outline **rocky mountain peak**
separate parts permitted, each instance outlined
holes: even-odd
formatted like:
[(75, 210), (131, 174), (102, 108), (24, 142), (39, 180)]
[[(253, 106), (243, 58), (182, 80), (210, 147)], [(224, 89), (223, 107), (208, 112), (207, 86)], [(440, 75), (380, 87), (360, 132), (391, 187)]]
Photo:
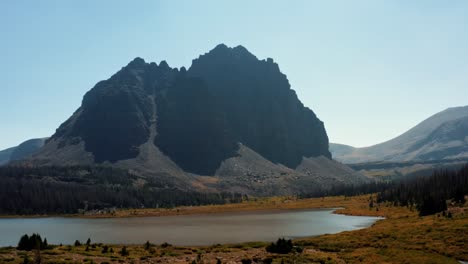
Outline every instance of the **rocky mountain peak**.
[(191, 68), (198, 67), (199, 64), (203, 64), (208, 63), (214, 66), (231, 65), (241, 65), (246, 63), (258, 61), (257, 58), (244, 47), (239, 45), (233, 48), (228, 47), (224, 44), (219, 44), (213, 49), (209, 52), (202, 55), (198, 58), (192, 61), (192, 65)]
[(165, 60), (162, 60), (159, 65), (159, 67), (161, 67), (163, 69), (170, 69), (169, 65), (168, 64)]
[[(115, 163), (124, 160), (137, 160), (143, 147), (151, 144), (186, 172), (204, 175), (213, 175), (223, 161), (238, 154), (239, 142), (274, 163), (281, 164), (294, 169), (305, 157), (330, 156), (328, 149), (328, 138), (323, 124), (310, 109), (303, 106), (292, 89), (286, 77), (279, 69), (272, 59), (260, 60), (242, 46), (231, 47), (221, 44), (207, 53), (194, 60), (190, 68), (172, 69), (165, 60), (158, 63), (147, 63), (141, 58), (137, 57), (108, 80), (101, 81), (85, 95), (81, 106), (70, 119), (63, 123), (49, 142), (61, 150), (55, 153), (72, 153), (67, 148), (75, 145), (83, 147), (96, 163), (108, 162)], [(45, 146), (52, 154), (54, 146)], [(79, 155), (74, 155), (73, 159), (79, 159)]]
[(139, 68), (143, 68), (147, 66), (147, 64), (144, 59), (140, 58), (141, 57), (136, 57), (130, 62), (128, 64), (125, 68), (131, 68), (129, 69)]

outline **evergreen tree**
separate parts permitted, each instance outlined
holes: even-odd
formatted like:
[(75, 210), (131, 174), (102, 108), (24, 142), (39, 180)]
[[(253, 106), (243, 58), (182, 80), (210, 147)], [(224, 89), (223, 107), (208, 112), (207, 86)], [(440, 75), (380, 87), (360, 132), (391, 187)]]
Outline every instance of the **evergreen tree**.
[(21, 237), (17, 247), (18, 250), (28, 250), (29, 248), (29, 236), (26, 234)]
[(144, 245), (144, 249), (147, 250), (149, 250), (151, 246), (151, 244), (148, 240)]
[(26, 234), (21, 237), (18, 243), (17, 249), (20, 250), (30, 251), (34, 249), (39, 250), (48, 248), (47, 247), (47, 241), (46, 239), (43, 241), (40, 235), (35, 233), (30, 236)]

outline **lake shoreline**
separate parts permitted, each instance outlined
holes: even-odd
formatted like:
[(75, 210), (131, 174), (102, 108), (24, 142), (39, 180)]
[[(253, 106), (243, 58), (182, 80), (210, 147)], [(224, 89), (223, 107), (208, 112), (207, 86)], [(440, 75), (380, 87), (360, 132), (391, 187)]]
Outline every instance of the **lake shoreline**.
[[(96, 243), (136, 245), (148, 240), (153, 243), (159, 244), (167, 242), (177, 246), (206, 246), (217, 244), (245, 243), (251, 241), (273, 242), (280, 237), (295, 239), (327, 234), (331, 234), (365, 228), (382, 219), (377, 217), (347, 216), (333, 213), (335, 209), (298, 209), (216, 213), (216, 214), (179, 215), (160, 217), (106, 218), (68, 218), (56, 217), (52, 218), (8, 219), (0, 220), (0, 233), (3, 229), (3, 236), (0, 240), (0, 246), (11, 246), (17, 243), (18, 235), (22, 232), (28, 234), (39, 233), (48, 239), (49, 243), (71, 245), (75, 240), (84, 241), (91, 237)], [(120, 231), (115, 233), (115, 229)]]
[[(454, 213), (452, 218), (435, 215), (419, 217), (416, 211), (406, 207), (395, 206), (391, 203), (376, 204), (372, 207), (369, 206), (370, 194), (356, 197), (331, 197), (307, 199), (295, 201), (290, 201), (284, 198), (271, 198), (256, 201), (256, 204), (242, 205), (243, 208), (249, 207), (251, 212), (256, 208), (276, 207), (287, 208), (300, 208), (306, 206), (314, 208), (344, 208), (335, 210), (335, 214), (343, 214), (369, 216), (381, 216), (386, 218), (377, 221), (369, 227), (351, 231), (294, 239), (294, 244), (305, 249), (301, 254), (291, 253), (286, 255), (269, 253), (265, 250), (266, 242), (254, 242), (205, 246), (174, 246), (154, 245), (151, 250), (145, 249), (144, 245), (138, 245), (126, 243), (109, 245), (115, 253), (101, 253), (104, 245), (96, 244), (96, 248), (90, 247), (88, 252), (87, 245), (77, 246), (67, 245), (57, 246), (42, 253), (46, 261), (69, 263), (79, 263), (92, 260), (96, 263), (129, 263), (141, 261), (150, 261), (154, 263), (191, 263), (201, 260), (207, 263), (216, 263), (219, 258), (224, 263), (241, 263), (242, 259), (259, 260), (273, 259), (273, 263), (279, 263), (283, 260), (287, 263), (320, 263), (402, 263), (406, 262), (415, 263), (460, 263), (456, 260), (468, 260), (468, 252), (463, 245), (468, 236), (459, 230), (466, 228), (468, 208), (467, 203)], [(12, 260), (16, 264), (21, 262), (25, 253), (32, 259), (35, 253), (20, 251), (13, 248), (0, 248), (0, 260)], [(126, 256), (122, 256), (119, 252), (125, 246), (130, 253)], [(211, 212), (220, 212), (220, 208), (209, 206)], [(228, 210), (240, 210), (234, 208)]]
[[(75, 218), (120, 218), (143, 217), (159, 217), (181, 215), (195, 215), (216, 214), (220, 213), (263, 212), (289, 210), (335, 209), (333, 213), (356, 216), (380, 216), (385, 217), (385, 215), (377, 212), (368, 210), (364, 211), (360, 207), (358, 210), (347, 202), (351, 199), (343, 196), (332, 196), (334, 197), (312, 198), (300, 199), (289, 197), (280, 197), (258, 198), (252, 201), (245, 201), (241, 203), (237, 203), (218, 205), (183, 206), (172, 208), (153, 208), (131, 209), (118, 209), (112, 212), (96, 212), (80, 214), (64, 214), (10, 215), (0, 215), (0, 219), (22, 218), (26, 219), (31, 218), (48, 218), (52, 217)], [(364, 196), (360, 197), (365, 199), (370, 196)]]

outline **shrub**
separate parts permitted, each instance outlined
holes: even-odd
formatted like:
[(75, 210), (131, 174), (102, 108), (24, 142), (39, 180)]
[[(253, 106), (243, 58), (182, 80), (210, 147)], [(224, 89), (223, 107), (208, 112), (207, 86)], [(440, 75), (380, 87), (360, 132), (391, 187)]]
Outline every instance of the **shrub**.
[(153, 246), (148, 240), (144, 245), (144, 249), (147, 250), (148, 250)]
[(29, 264), (30, 262), (28, 255), (25, 254), (23, 260), (23, 264)]
[(166, 248), (172, 246), (172, 245), (166, 242), (165, 242), (162, 244), (161, 245), (162, 248)]
[(125, 245), (121, 250), (120, 253), (122, 256), (128, 256), (129, 254), (128, 250), (127, 249)]
[(302, 253), (304, 250), (304, 248), (299, 246), (295, 246), (294, 245), (293, 250), (298, 253)]
[(104, 245), (101, 252), (102, 253), (104, 254), (108, 252), (109, 248), (107, 245)]
[(248, 259), (242, 259), (241, 262), (243, 264), (251, 264), (252, 262), (252, 260)]

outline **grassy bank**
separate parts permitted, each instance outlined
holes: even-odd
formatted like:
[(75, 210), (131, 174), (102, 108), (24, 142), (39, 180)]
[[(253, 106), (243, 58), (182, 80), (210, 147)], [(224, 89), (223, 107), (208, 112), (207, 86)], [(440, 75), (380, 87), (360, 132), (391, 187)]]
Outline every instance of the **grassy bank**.
[[(336, 263), (457, 263), (456, 260), (468, 260), (468, 212), (466, 206), (462, 208), (451, 208), (452, 218), (438, 215), (419, 217), (416, 212), (404, 207), (396, 207), (389, 204), (376, 204), (373, 208), (369, 208), (369, 196), (357, 197), (332, 197), (298, 200), (290, 198), (279, 197), (219, 206), (184, 207), (172, 209), (148, 209), (117, 211), (112, 217), (170, 215), (264, 210), (344, 207), (336, 213), (356, 215), (383, 216), (387, 218), (366, 229), (296, 240), (294, 243), (304, 249), (302, 253), (278, 254), (268, 253), (265, 249), (266, 243), (247, 243), (231, 245), (217, 245), (202, 247), (180, 247), (168, 245), (153, 245), (149, 246), (141, 245), (127, 245), (128, 256), (120, 253), (124, 245), (108, 245), (96, 244), (76, 246), (64, 245), (41, 251), (40, 256), (44, 263), (271, 263)], [(0, 263), (23, 263), (26, 255), (32, 261), (38, 253), (21, 251), (11, 248), (1, 248), (0, 253)], [(107, 215), (100, 215), (95, 217), (103, 217)]]
[(214, 213), (238, 212), (261, 211), (281, 210), (304, 209), (337, 208), (344, 208), (336, 210), (336, 213), (350, 215), (373, 216), (382, 216), (389, 217), (396, 216), (402, 211), (397, 208), (390, 208), (381, 212), (368, 210), (369, 199), (369, 195), (364, 196), (348, 197), (340, 196), (304, 199), (299, 199), (295, 197), (282, 197), (256, 198), (238, 203), (219, 205), (191, 206), (183, 206), (169, 209), (163, 208), (127, 209), (120, 209), (110, 213), (109, 212), (68, 215), (70, 217), (101, 218), (126, 217), (170, 216), (175, 215), (209, 214)]

